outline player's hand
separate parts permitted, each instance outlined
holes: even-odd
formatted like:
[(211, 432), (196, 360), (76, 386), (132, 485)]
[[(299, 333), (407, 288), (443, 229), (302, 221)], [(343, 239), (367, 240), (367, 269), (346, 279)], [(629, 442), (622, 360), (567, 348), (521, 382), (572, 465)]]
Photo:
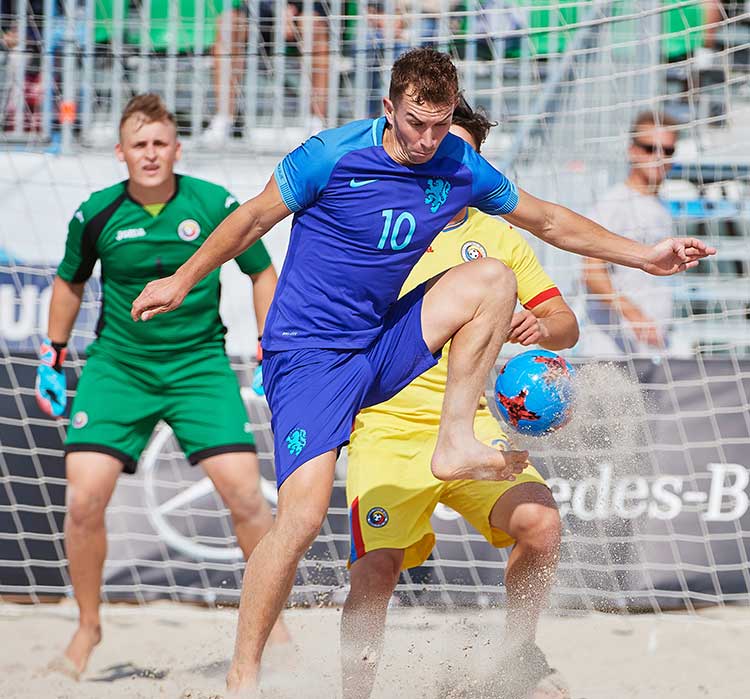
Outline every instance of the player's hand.
[(172, 311), (179, 307), (187, 294), (187, 291), (174, 275), (149, 282), (133, 302), (131, 309), (131, 316), (134, 321), (146, 321), (158, 314)]
[(263, 353), (261, 341), (263, 336), (259, 334), (256, 354), (257, 365), (253, 374), (252, 385), (251, 383), (252, 389), (258, 396), (264, 396), (265, 394), (263, 383), (263, 374), (262, 369)]
[(37, 371), (35, 386), (35, 394), (37, 402), (41, 410), (50, 417), (60, 417), (64, 412), (67, 404), (66, 389), (66, 378), (62, 366), (66, 353), (65, 346), (56, 349), (47, 337), (42, 343), (39, 350), (40, 362)]
[(253, 373), (252, 385), (252, 389), (256, 395), (261, 396), (265, 395), (263, 384), (262, 365), (258, 364)]
[(650, 247), (648, 256), (642, 267), (644, 271), (657, 276), (666, 276), (681, 272), (698, 265), (700, 259), (716, 254), (716, 249), (708, 246), (702, 241), (695, 238), (668, 238)]
[(632, 303), (625, 298), (620, 298), (619, 303), (619, 308), (622, 315), (629, 325), (636, 338), (641, 342), (647, 345), (661, 348), (665, 348), (665, 339), (662, 331), (652, 318), (642, 311), (640, 307)]
[(539, 344), (548, 338), (549, 334), (546, 329), (542, 321), (527, 309), (522, 309), (521, 311), (514, 314), (511, 320), (510, 331), (508, 337), (508, 341), (512, 343), (518, 343), (524, 346), (534, 345)]

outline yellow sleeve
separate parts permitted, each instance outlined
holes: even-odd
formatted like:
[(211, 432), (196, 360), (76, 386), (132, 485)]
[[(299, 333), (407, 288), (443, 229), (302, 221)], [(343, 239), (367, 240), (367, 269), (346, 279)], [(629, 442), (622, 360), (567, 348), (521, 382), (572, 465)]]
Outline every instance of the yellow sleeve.
[(526, 309), (531, 309), (548, 299), (552, 297), (561, 295), (559, 290), (543, 268), (531, 247), (519, 232), (512, 227), (506, 233), (509, 237), (512, 247), (511, 268), (516, 275), (519, 301)]

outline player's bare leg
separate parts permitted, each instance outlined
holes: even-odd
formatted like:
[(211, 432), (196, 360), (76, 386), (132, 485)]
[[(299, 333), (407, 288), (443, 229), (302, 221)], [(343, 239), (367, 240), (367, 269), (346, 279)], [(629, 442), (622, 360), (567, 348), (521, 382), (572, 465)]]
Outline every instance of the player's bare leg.
[(491, 512), (490, 521), (492, 526), (508, 533), (516, 542), (508, 561), (504, 578), (508, 601), (506, 628), (508, 636), (519, 644), (534, 640), (537, 624), (556, 574), (559, 557), (561, 525), (558, 509), (551, 493), (547, 487), (539, 483), (523, 483), (512, 488), (500, 497)]
[(546, 486), (538, 483), (523, 483), (509, 490), (498, 499), (490, 515), (491, 525), (508, 533), (517, 541), (507, 563), (504, 581), (507, 593), (506, 637), (503, 644), (504, 662), (499, 663), (501, 690), (510, 697), (523, 696), (532, 699), (565, 699), (569, 694), (566, 684), (559, 674), (549, 668), (543, 654), (534, 644), (537, 625), (555, 577), (559, 557), (561, 524), (558, 510), (552, 494)]
[(383, 549), (370, 552), (352, 564), (350, 579), (351, 585), (343, 610), (341, 621), (341, 644), (342, 686), (344, 699), (368, 699), (371, 694), (382, 652), (386, 617), (389, 601), (397, 583), (405, 551), (398, 549)]
[(66, 475), (67, 479), (65, 531), (65, 547), (74, 594), (79, 610), (79, 625), (65, 650), (62, 663), (54, 662), (54, 668), (63, 671), (77, 679), (85, 669), (93, 649), (101, 641), (100, 604), (100, 591), (107, 548), (105, 524), (105, 510), (122, 469), (122, 463), (113, 457), (101, 453), (89, 452), (74, 452), (66, 456)]
[[(273, 525), (273, 517), (270, 506), (263, 496), (260, 487), (260, 471), (257, 455), (250, 452), (235, 452), (213, 456), (203, 460), (201, 464), (230, 512), (236, 537), (247, 561), (257, 544)], [(280, 616), (269, 635), (269, 643), (289, 643), (291, 639), (283, 620)]]
[(441, 417), (438, 439), (432, 461), (433, 475), (442, 480), (470, 479), (475, 480), (510, 480), (525, 467), (528, 453), (515, 451), (501, 452), (479, 442), (473, 434), (473, 419), (488, 376), (507, 337), (516, 300), (516, 280), (512, 271), (502, 263), (492, 258), (486, 258), (452, 268), (428, 285), (422, 308), (422, 326), (424, 340), (432, 352), (441, 348), (452, 338), (449, 356), (448, 376)]
[(227, 687), (234, 697), (252, 697), (257, 685), (257, 677), (264, 646), (292, 588), (298, 563), (315, 539), (326, 516), (330, 500), (336, 457), (334, 449), (307, 462), (290, 476), (280, 489), (276, 519), (271, 528), (254, 549), (247, 563), (243, 583), (234, 656), (227, 678)]

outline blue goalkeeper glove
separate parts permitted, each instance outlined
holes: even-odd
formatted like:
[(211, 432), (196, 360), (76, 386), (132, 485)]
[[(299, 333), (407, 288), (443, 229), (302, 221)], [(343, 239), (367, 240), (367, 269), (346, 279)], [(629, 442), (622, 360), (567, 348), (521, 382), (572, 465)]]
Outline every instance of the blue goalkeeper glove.
[(253, 373), (252, 384), (252, 390), (259, 396), (264, 396), (265, 393), (263, 385), (262, 362), (262, 355), (261, 336), (259, 336), (256, 354), (257, 365)]
[(62, 366), (67, 352), (65, 343), (52, 343), (47, 337), (42, 343), (39, 351), (40, 363), (37, 369), (35, 388), (36, 399), (39, 406), (43, 412), (51, 417), (60, 417), (64, 412), (67, 404), (66, 389), (66, 379)]

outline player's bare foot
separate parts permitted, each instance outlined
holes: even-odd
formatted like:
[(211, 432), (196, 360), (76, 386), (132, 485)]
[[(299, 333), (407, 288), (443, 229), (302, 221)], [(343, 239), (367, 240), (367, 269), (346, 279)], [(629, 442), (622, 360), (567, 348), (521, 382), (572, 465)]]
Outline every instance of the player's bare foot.
[(100, 643), (102, 636), (100, 625), (94, 626), (79, 626), (68, 645), (63, 655), (50, 662), (50, 669), (68, 676), (77, 681), (86, 669), (89, 659), (95, 647)]
[(259, 696), (258, 683), (258, 667), (245, 668), (241, 670), (231, 666), (227, 676), (226, 683), (227, 688), (225, 694), (226, 699), (254, 699)]
[(433, 454), (431, 466), (434, 476), (441, 480), (512, 480), (528, 466), (528, 451), (499, 451), (484, 444), (472, 437), (470, 441), (460, 443), (441, 436)]

